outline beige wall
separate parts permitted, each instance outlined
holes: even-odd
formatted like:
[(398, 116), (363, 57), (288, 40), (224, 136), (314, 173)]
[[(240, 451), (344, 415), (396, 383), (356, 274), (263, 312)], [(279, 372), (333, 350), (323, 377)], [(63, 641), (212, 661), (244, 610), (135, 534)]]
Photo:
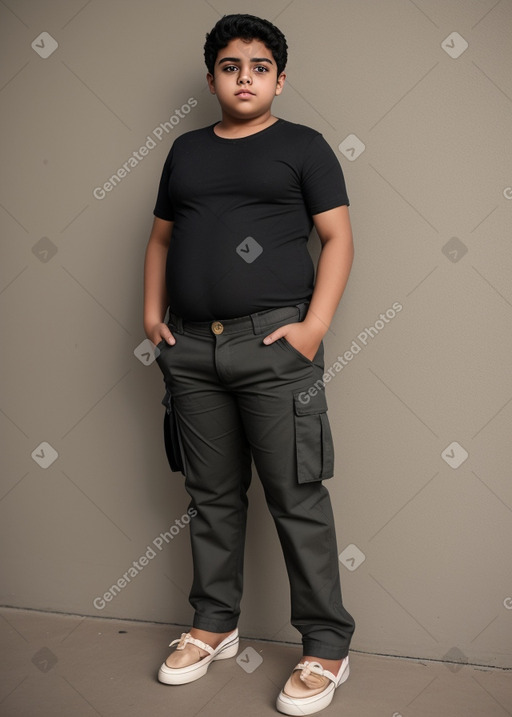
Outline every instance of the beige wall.
[[(202, 49), (205, 33), (224, 12), (254, 12), (277, 22), (291, 45), (287, 87), (275, 104), (275, 114), (319, 129), (338, 155), (347, 177), (357, 255), (349, 285), (326, 341), (326, 367), (332, 367), (328, 398), (337, 451), (337, 476), (329, 482), (337, 523), (344, 600), (357, 621), (354, 650), (512, 667), (512, 592), (510, 553), (512, 534), (511, 350), (512, 88), (511, 3), (507, 0), (361, 0), (261, 0), (257, 2), (139, 0), (7, 0), (0, 4), (2, 152), (0, 303), (2, 386), (0, 422), (3, 443), (0, 499), (2, 605), (188, 624), (192, 613), (187, 598), (191, 575), (188, 528), (176, 526), (188, 504), (181, 475), (168, 472), (162, 441), (162, 380), (158, 368), (142, 361), (142, 264), (161, 167), (174, 137), (218, 119), (217, 102), (205, 89)], [(290, 625), (288, 585), (276, 535), (257, 480), (253, 481), (241, 632), (246, 636), (298, 642), (298, 635)], [(102, 200), (93, 195), (150, 137), (148, 153)], [(131, 567), (133, 579), (109, 602), (93, 604)], [(59, 44), (54, 53), (48, 36), (30, 46), (44, 30)], [(158, 537), (174, 525), (168, 544)], [(147, 565), (132, 566), (147, 553)], [(168, 134), (157, 128), (170, 120)]]

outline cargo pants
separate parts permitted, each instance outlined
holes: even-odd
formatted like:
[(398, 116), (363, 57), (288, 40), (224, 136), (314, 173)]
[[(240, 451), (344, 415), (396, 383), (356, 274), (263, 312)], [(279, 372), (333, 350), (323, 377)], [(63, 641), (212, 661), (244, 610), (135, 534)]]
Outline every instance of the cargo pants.
[(193, 627), (214, 632), (229, 632), (237, 626), (242, 595), (245, 534), (252, 458), (255, 465), (283, 552), (291, 591), (291, 624), (301, 633), (304, 655), (337, 660), (347, 656), (355, 622), (342, 603), (335, 527), (329, 493), (322, 481), (333, 476), (334, 455), (325, 394), (321, 381), (324, 369), (322, 344), (312, 362), (283, 338), (267, 346), (262, 339), (278, 327), (304, 319), (307, 304), (265, 311), (241, 318), (206, 322), (188, 322), (170, 314), (169, 327), (177, 339), (173, 347), (162, 341), (157, 347), (156, 358), (166, 385), (166, 447), (171, 467), (182, 471), (192, 507), (198, 512), (189, 522), (193, 564), (193, 582), (189, 597), (194, 612)]

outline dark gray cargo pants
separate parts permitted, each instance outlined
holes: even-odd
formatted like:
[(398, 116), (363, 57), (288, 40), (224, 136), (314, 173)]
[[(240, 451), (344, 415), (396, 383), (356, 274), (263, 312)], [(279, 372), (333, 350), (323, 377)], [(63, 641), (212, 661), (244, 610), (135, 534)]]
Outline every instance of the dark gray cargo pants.
[(280, 326), (304, 319), (306, 305), (269, 310), (243, 318), (203, 323), (185, 322), (171, 315), (169, 326), (176, 338), (174, 347), (162, 342), (158, 345), (157, 360), (167, 387), (170, 449), (182, 463), (186, 489), (197, 514), (190, 522), (194, 577), (189, 600), (195, 611), (193, 626), (210, 632), (227, 632), (237, 627), (242, 594), (245, 533), (252, 455), (284, 553), (291, 591), (291, 623), (302, 635), (304, 654), (329, 659), (341, 659), (347, 655), (355, 621), (342, 605), (335, 528), (329, 494), (322, 481), (333, 475), (333, 449), (324, 390), (308, 390), (323, 376), (323, 346), (312, 363), (283, 338), (267, 347), (262, 338)]

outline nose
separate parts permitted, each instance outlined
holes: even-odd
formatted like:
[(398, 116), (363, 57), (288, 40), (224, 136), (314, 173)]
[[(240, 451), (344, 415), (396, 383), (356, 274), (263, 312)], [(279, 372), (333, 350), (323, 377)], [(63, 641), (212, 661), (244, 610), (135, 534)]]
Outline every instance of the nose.
[(248, 75), (244, 74), (241, 74), (238, 80), (239, 84), (246, 85), (244, 84), (249, 84), (251, 83), (251, 79)]

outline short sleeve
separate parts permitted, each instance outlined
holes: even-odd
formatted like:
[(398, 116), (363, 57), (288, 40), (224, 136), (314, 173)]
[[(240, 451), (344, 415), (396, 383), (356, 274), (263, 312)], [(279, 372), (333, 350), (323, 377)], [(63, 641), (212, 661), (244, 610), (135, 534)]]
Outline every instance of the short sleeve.
[(174, 150), (171, 149), (165, 162), (161, 175), (155, 207), (153, 213), (158, 218), (170, 221), (174, 221), (174, 211), (169, 192), (169, 185), (171, 170), (172, 154)]
[(317, 134), (306, 148), (302, 172), (302, 190), (305, 202), (310, 214), (314, 215), (344, 205), (349, 205), (349, 201), (342, 169), (338, 160), (332, 149), (321, 134)]

